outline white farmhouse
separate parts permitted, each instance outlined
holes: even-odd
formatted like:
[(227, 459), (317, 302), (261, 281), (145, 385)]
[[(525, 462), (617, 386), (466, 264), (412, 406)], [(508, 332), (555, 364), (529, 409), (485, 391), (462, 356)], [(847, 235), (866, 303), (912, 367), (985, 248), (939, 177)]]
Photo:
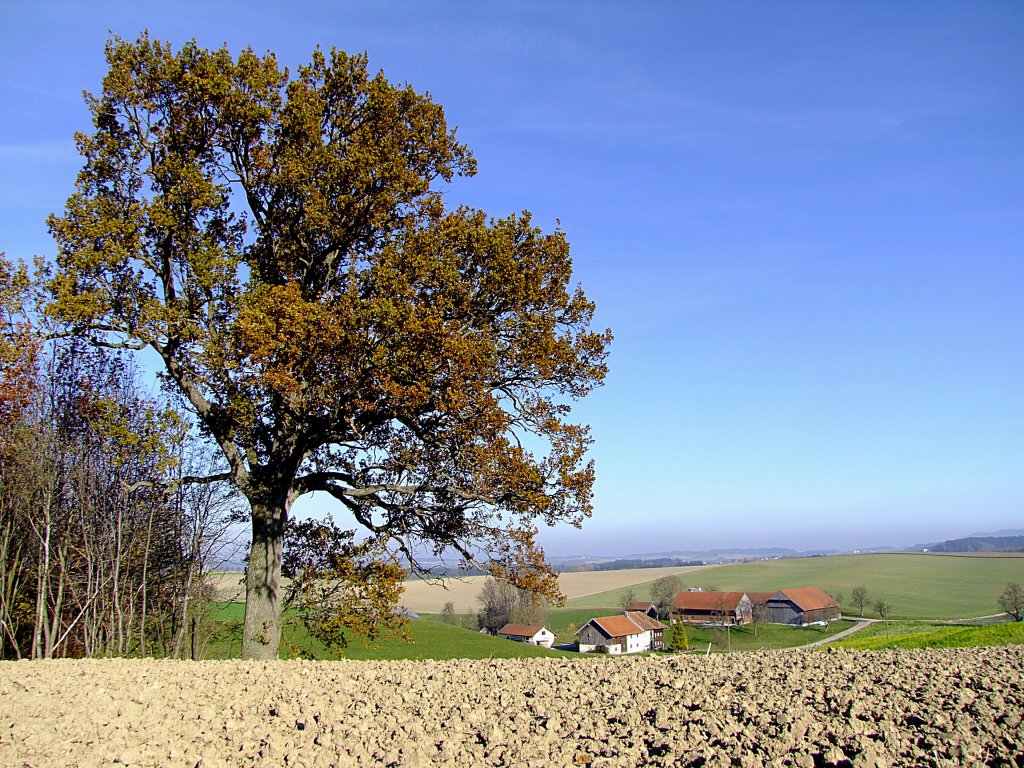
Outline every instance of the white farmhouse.
[(554, 644), (555, 634), (544, 626), (530, 625), (525, 625), (509, 623), (498, 630), (497, 635), (505, 639), (551, 648)]
[(603, 647), (610, 654), (623, 654), (643, 652), (653, 648), (653, 631), (628, 614), (593, 618), (583, 625), (576, 633), (579, 645), (579, 652), (583, 653), (595, 651)]

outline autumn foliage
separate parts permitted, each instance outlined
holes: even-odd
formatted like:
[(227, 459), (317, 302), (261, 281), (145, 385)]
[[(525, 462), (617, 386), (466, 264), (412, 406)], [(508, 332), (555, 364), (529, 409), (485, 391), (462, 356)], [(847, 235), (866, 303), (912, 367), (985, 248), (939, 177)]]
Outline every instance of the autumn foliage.
[(276, 657), (280, 631), (281, 558), (292, 502), (304, 493), (324, 491), (349, 512), (382, 560), (423, 571), (427, 557), (450, 554), (552, 598), (557, 584), (536, 543), (536, 523), (580, 522), (589, 515), (594, 469), (586, 458), (589, 430), (568, 420), (571, 404), (603, 381), (609, 333), (590, 329), (594, 306), (572, 282), (568, 241), (562, 231), (543, 232), (526, 212), (493, 219), (477, 209), (445, 207), (438, 184), (476, 173), (475, 159), (447, 125), (443, 109), (427, 96), (369, 71), (366, 56), (318, 51), (292, 75), (272, 55), (184, 46), (178, 51), (145, 35), (134, 43), (114, 38), (107, 45), (108, 71), (99, 94), (87, 97), (95, 127), (75, 138), (85, 163), (64, 213), (49, 220), (59, 248), (49, 312), (83, 338), (124, 349), (149, 349), (163, 364), (163, 380), (183, 401), (222, 455), (222, 470), (193, 482), (231, 481), (252, 509), (253, 542), (248, 566), (245, 656)]

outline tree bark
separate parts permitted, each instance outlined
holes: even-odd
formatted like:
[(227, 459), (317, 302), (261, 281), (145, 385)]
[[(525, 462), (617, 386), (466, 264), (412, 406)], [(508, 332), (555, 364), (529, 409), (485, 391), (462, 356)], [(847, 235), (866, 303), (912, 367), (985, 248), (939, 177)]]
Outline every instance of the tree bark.
[(281, 631), (281, 571), (284, 528), (290, 505), (287, 492), (268, 494), (269, 501), (251, 499), (253, 535), (246, 578), (246, 607), (242, 643), (242, 659), (278, 659)]

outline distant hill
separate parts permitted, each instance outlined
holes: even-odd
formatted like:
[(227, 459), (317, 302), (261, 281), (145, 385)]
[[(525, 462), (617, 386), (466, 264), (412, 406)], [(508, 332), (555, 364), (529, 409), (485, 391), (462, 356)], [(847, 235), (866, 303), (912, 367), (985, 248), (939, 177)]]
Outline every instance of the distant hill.
[(932, 552), (1024, 552), (1024, 535), (1014, 535), (1012, 536), (975, 536), (958, 539), (950, 540), (931, 545), (927, 549)]
[(595, 556), (591, 555), (551, 556), (549, 560), (556, 570), (561, 572), (632, 569), (658, 567), (672, 567), (784, 558), (838, 555), (838, 549), (820, 549), (800, 551), (792, 548), (776, 547), (757, 548), (727, 548), (696, 550), (679, 550), (629, 554), (617, 556)]
[(1024, 529), (1005, 529), (1001, 530), (988, 532), (979, 532), (971, 533), (968, 538), (1001, 537), (1024, 536)]
[(591, 562), (558, 567), (555, 569), (565, 571), (599, 571), (628, 570), (667, 567), (685, 567), (700, 566), (707, 563), (703, 560), (686, 560), (679, 558), (659, 557), (661, 558), (624, 558), (595, 563)]

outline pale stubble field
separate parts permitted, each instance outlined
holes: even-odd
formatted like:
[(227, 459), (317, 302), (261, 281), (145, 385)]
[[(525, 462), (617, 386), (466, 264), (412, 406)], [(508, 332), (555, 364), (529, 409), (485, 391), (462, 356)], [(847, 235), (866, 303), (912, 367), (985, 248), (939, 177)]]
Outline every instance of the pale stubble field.
[[(403, 606), (420, 613), (440, 613), (448, 601), (454, 602), (456, 613), (476, 612), (480, 608), (477, 598), (481, 590), (484, 576), (469, 576), (439, 581), (409, 580), (401, 601)], [(702, 570), (706, 566), (693, 566), (562, 573), (559, 577), (560, 588), (568, 600), (647, 583), (667, 575), (677, 575), (684, 576)], [(240, 601), (244, 599), (240, 573), (218, 573), (213, 576), (219, 599)]]

